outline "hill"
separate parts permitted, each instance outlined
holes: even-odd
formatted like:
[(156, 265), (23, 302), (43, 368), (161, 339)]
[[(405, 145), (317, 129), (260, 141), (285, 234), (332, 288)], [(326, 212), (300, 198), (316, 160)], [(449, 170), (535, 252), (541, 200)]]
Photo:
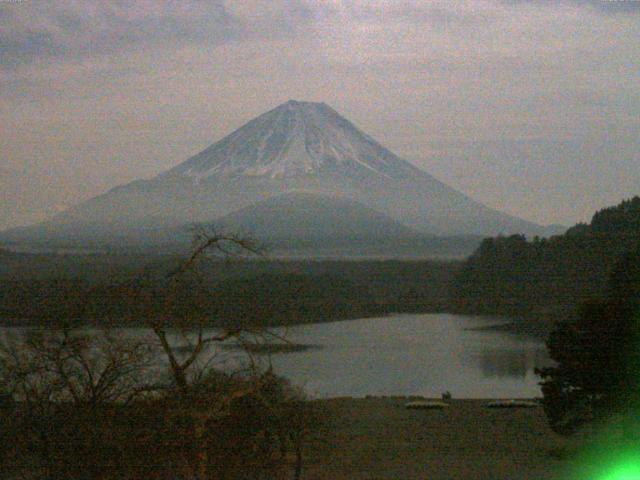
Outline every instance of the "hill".
[(419, 233), (378, 212), (349, 199), (302, 192), (295, 192), (274, 197), (234, 212), (219, 219), (214, 223), (222, 228), (234, 231), (247, 231), (257, 238), (269, 241), (289, 241), (299, 239), (310, 241), (323, 241), (328, 240), (336, 242), (354, 240), (359, 241), (373, 239), (412, 238), (424, 236)]
[(456, 278), (452, 294), (452, 303), (457, 311), (469, 313), (512, 315), (551, 319), (572, 315), (576, 306), (586, 301), (599, 299), (606, 294), (607, 283), (616, 264), (622, 255), (637, 248), (640, 243), (640, 196), (595, 213), (589, 224), (577, 224), (564, 234), (547, 239), (535, 238), (532, 242), (520, 235), (485, 239), (480, 246), (464, 264)]

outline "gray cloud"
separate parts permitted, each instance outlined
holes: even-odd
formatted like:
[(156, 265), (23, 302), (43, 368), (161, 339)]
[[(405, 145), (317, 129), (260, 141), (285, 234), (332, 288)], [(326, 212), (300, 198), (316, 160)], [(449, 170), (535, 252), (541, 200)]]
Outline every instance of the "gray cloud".
[(173, 46), (188, 43), (207, 43), (213, 45), (239, 38), (243, 33), (242, 20), (230, 13), (221, 0), (186, 2), (175, 2), (166, 0), (127, 2), (120, 0), (110, 2), (67, 0), (63, 2), (49, 2), (29, 1), (0, 3), (0, 65), (8, 68), (43, 59), (63, 60), (67, 58), (74, 59), (120, 52), (133, 48), (151, 47), (164, 44)]
[(399, 21), (417, 24), (429, 24), (435, 26), (444, 25), (466, 25), (485, 24), (491, 21), (491, 17), (485, 9), (476, 9), (468, 8), (468, 2), (463, 0), (459, 2), (421, 2), (413, 0), (398, 0), (393, 2), (379, 1), (369, 1), (356, 0), (344, 2), (330, 2), (322, 4), (317, 4), (313, 7), (317, 18), (332, 19), (340, 17), (355, 21), (380, 21), (395, 22)]
[(138, 0), (134, 2), (119, 0), (105, 2), (98, 0), (67, 0), (61, 2), (27, 1), (0, 3), (0, 72), (10, 73), (23, 66), (39, 62), (70, 62), (143, 50), (163, 48), (170, 54), (181, 46), (196, 45), (211, 48), (228, 42), (291, 37), (308, 24), (328, 14), (328, 10), (312, 1), (302, 0), (244, 0), (240, 3), (233, 0), (194, 0), (177, 2), (172, 0)]
[(566, 5), (586, 6), (596, 11), (613, 12), (640, 12), (640, 1), (628, 0), (515, 0), (475, 1), (471, 0), (422, 2), (414, 0), (399, 0), (392, 2), (381, 0), (327, 0), (320, 2), (313, 0), (246, 0), (239, 2), (220, 0), (198, 0), (179, 2), (167, 0), (141, 0), (134, 2), (119, 0), (104, 2), (96, 0), (67, 0), (63, 2), (49, 2), (29, 1), (0, 3), (0, 68), (9, 69), (38, 60), (73, 60), (99, 55), (112, 54), (132, 49), (164, 45), (173, 46), (191, 44), (214, 46), (226, 42), (268, 37), (294, 35), (310, 25), (325, 22), (341, 22), (399, 23), (421, 25), (450, 30), (461, 29), (488, 28), (497, 21), (502, 13), (496, 6), (541, 5), (551, 8)]
[[(25, 182), (49, 188), (4, 189), (5, 202), (22, 203), (21, 212), (43, 213), (48, 205), (69, 205), (132, 179), (150, 176), (185, 159), (253, 117), (290, 98), (325, 101), (389, 147), (445, 181), (490, 205), (542, 223), (584, 221), (593, 210), (639, 192), (640, 87), (636, 64), (640, 54), (640, 16), (635, 14), (640, 2), (602, 2), (595, 0), (429, 0), (145, 0), (129, 1), (67, 0), (56, 2), (27, 0), (15, 3), (0, 2), (0, 109), (3, 121), (0, 139), (0, 166), (11, 166)], [(37, 218), (23, 213), (11, 216), (11, 225)]]
[(502, 0), (504, 4), (513, 5), (534, 4), (554, 8), (564, 5), (590, 8), (595, 11), (610, 14), (640, 13), (640, 0)]

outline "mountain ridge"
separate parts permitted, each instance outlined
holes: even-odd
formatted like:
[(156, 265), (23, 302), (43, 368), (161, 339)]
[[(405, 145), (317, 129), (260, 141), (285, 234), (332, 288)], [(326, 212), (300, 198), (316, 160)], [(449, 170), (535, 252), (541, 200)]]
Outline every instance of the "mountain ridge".
[[(497, 211), (473, 200), (388, 150), (326, 104), (291, 100), (255, 118), (192, 157), (155, 177), (122, 185), (67, 210), (43, 225), (48, 232), (80, 232), (87, 224), (96, 232), (113, 232), (120, 236), (128, 230), (140, 230), (140, 225), (153, 230), (170, 229), (189, 223), (208, 223), (242, 209), (280, 195), (300, 191), (352, 201), (422, 234), (446, 236), (463, 235), (494, 235), (519, 233), (544, 236), (550, 232), (540, 225)], [(25, 238), (39, 234), (37, 229), (26, 229), (16, 236)]]

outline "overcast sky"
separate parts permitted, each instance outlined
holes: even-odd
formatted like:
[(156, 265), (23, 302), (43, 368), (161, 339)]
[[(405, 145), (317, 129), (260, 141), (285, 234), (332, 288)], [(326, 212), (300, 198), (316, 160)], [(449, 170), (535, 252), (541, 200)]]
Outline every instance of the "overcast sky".
[(571, 224), (589, 219), (594, 210), (640, 193), (640, 1), (560, 0), (232, 0), (185, 1), (0, 0), (0, 227), (26, 223), (133, 179), (148, 177), (181, 162), (259, 114), (289, 99), (324, 101), (396, 153), (445, 182), (489, 206), (538, 222)]

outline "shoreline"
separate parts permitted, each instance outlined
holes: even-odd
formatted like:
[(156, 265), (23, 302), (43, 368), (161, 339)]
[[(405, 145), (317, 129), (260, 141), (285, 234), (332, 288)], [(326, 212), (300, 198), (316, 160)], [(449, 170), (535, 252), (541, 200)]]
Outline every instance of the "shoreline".
[[(390, 317), (404, 315), (449, 315), (480, 318), (492, 317), (485, 314), (473, 314), (444, 311), (427, 311), (385, 312), (381, 311), (363, 315), (332, 318), (327, 318), (321, 321), (305, 321), (268, 325), (254, 325), (250, 327), (269, 329), (295, 327), (309, 325), (315, 325)], [(502, 321), (496, 318), (496, 323), (489, 325), (465, 328), (466, 331), (492, 331), (508, 333), (540, 340), (545, 340), (553, 329), (555, 324), (543, 323), (538, 324), (522, 319), (512, 319), (506, 318)], [(55, 325), (42, 325), (32, 321), (23, 321), (6, 318), (0, 318), (0, 328), (40, 328), (51, 329), (62, 328)], [(87, 323), (81, 327), (85, 328), (105, 328), (109, 329), (144, 328), (148, 326), (143, 322), (138, 324), (113, 322), (107, 325), (101, 325), (94, 323)], [(204, 325), (204, 329), (224, 328), (214, 324)], [(311, 345), (310, 347), (318, 347), (318, 345)], [(199, 327), (194, 324), (194, 328)]]
[(546, 340), (554, 327), (553, 325), (536, 324), (522, 320), (512, 320), (501, 323), (497, 323), (492, 325), (476, 327), (471, 327), (464, 329), (470, 331), (492, 331), (503, 332), (535, 339), (540, 340)]

